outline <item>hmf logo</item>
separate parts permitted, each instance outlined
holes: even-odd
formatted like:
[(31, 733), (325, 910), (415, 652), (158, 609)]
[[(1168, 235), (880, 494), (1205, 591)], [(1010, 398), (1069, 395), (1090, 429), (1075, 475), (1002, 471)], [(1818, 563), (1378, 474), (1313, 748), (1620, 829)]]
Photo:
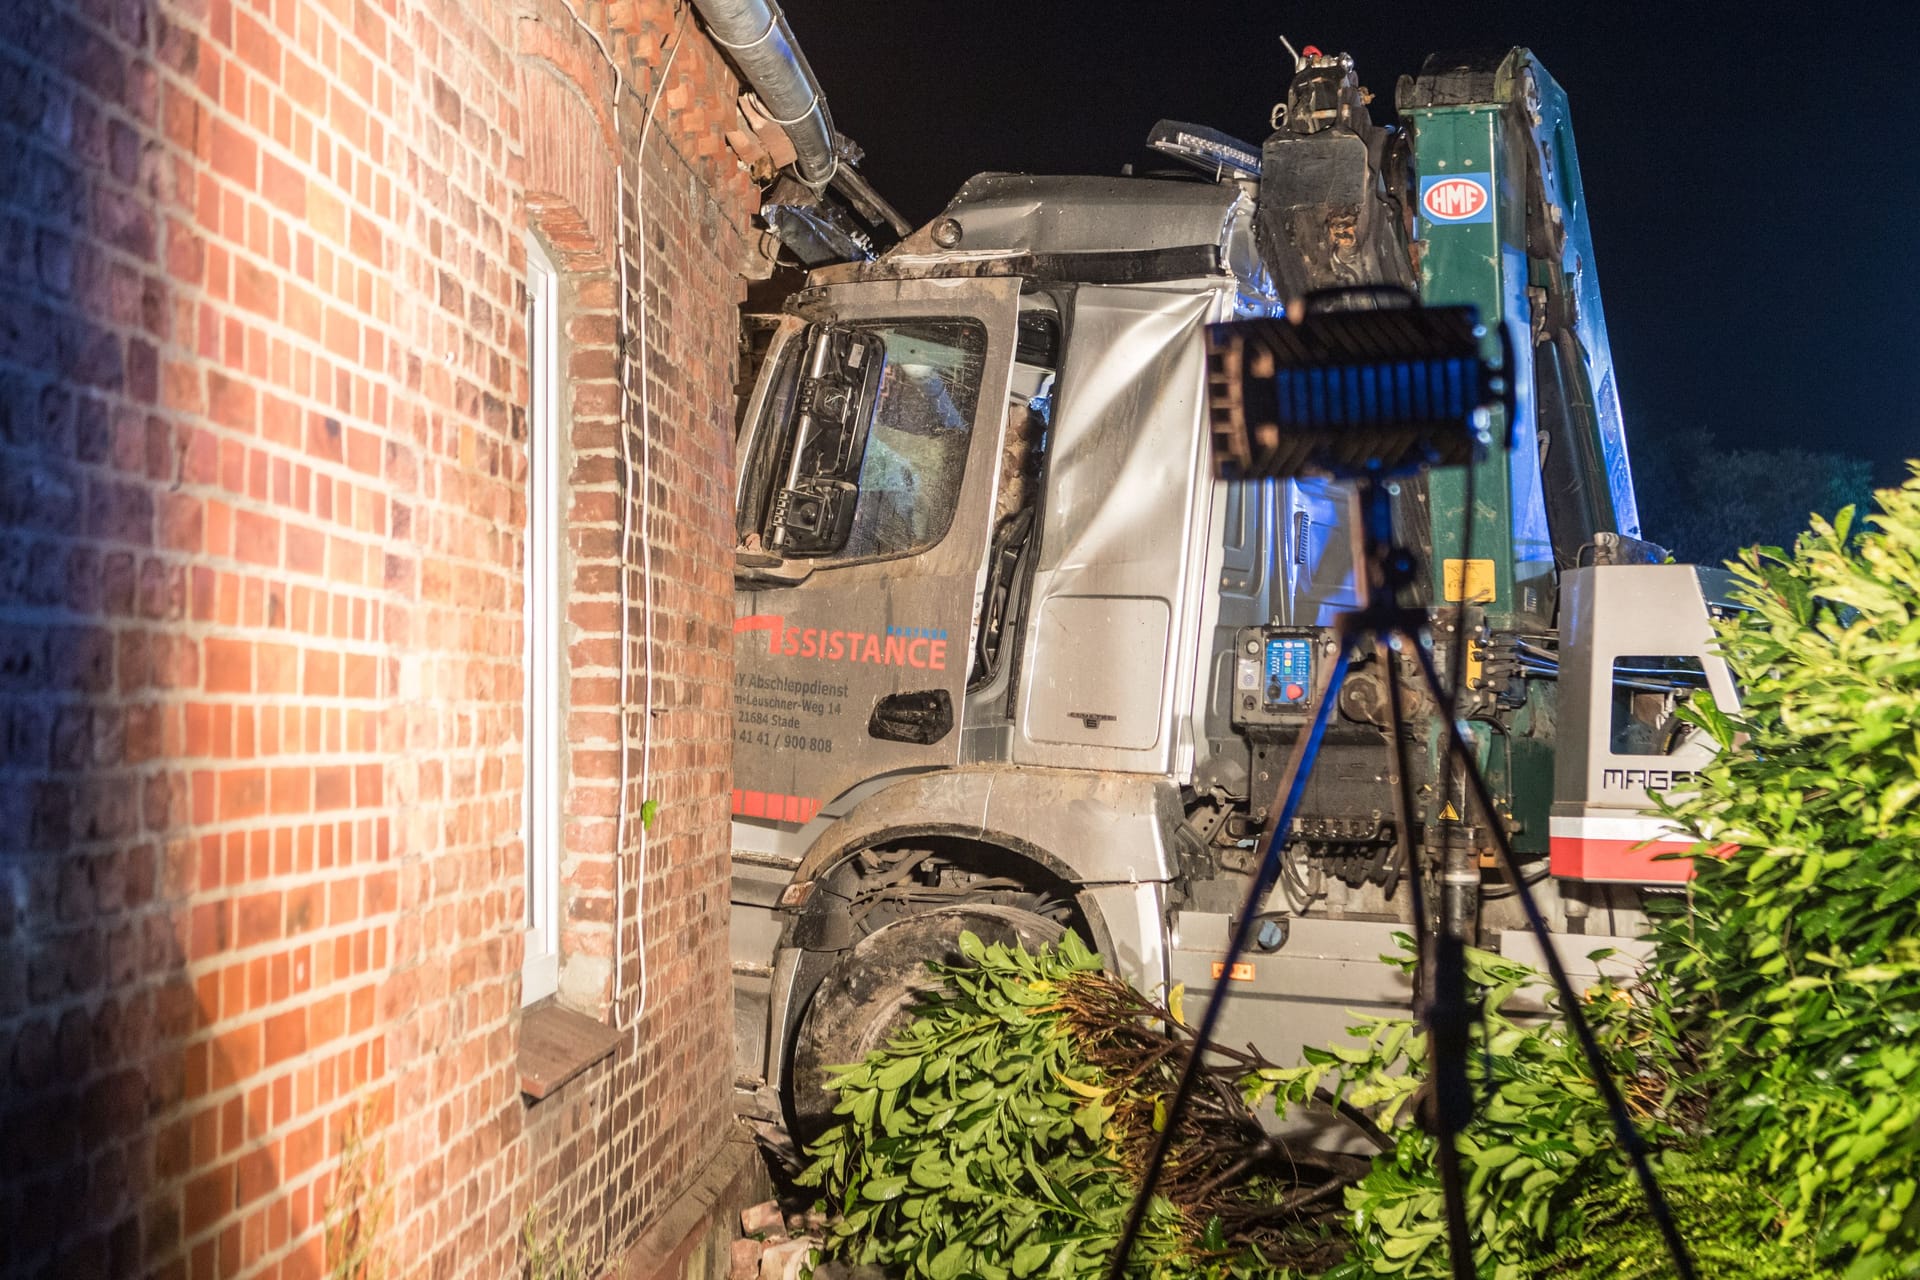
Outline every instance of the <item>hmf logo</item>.
[(1450, 176), (1446, 177), (1430, 177), (1423, 180), (1421, 204), (1429, 218), (1442, 223), (1459, 223), (1489, 221), (1491, 217), (1489, 188), (1480, 177)]

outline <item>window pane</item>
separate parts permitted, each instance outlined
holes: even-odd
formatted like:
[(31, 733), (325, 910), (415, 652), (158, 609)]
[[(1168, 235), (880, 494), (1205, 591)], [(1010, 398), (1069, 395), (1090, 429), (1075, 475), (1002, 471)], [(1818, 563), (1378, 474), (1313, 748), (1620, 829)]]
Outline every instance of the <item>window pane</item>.
[(1610, 749), (1616, 755), (1663, 756), (1672, 754), (1693, 729), (1676, 714), (1692, 689), (1707, 687), (1703, 667), (1698, 657), (1666, 655), (1631, 655), (1618, 657), (1614, 662)]
[(525, 687), (524, 835), (526, 850), (526, 945), (522, 977), (525, 1004), (555, 992), (558, 972), (558, 899), (561, 832), (561, 707), (563, 684), (561, 561), (561, 456), (557, 411), (558, 381), (558, 275), (538, 244), (529, 239), (527, 276), (529, 399), (527, 410), (528, 480), (524, 575)]
[(765, 548), (784, 556), (849, 561), (887, 558), (921, 551), (940, 541), (951, 524), (966, 463), (986, 346), (985, 328), (975, 320), (932, 320), (841, 326), (816, 325), (788, 340), (764, 376), (763, 413), (744, 461), (737, 529), (743, 543), (757, 535)]
[(885, 347), (886, 360), (860, 472), (858, 500), (848, 541), (836, 559), (874, 559), (915, 553), (939, 542), (951, 524), (963, 476), (977, 401), (985, 344), (985, 330), (974, 322), (926, 322), (877, 328)]

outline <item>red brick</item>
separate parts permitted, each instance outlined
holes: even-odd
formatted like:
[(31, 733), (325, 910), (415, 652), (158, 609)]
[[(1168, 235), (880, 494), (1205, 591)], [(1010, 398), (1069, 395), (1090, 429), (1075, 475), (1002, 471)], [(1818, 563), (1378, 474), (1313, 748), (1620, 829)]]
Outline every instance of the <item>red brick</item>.
[(202, 549), (205, 524), (205, 506), (200, 499), (185, 494), (167, 493), (161, 497), (159, 532), (159, 545), (166, 550), (195, 554)]
[(253, 186), (256, 177), (258, 148), (255, 140), (240, 127), (224, 118), (216, 117), (212, 123), (210, 158), (215, 172), (249, 189)]
[(343, 691), (346, 697), (365, 699), (370, 699), (379, 695), (379, 662), (372, 655), (349, 653), (344, 656), (344, 680)]
[(236, 821), (259, 817), (266, 813), (266, 771), (259, 769), (235, 769), (226, 771), (218, 775), (217, 819), (221, 821)]
[(317, 1047), (336, 1039), (345, 1031), (346, 1003), (344, 997), (336, 995), (315, 1001), (309, 1007), (309, 1020), (308, 1031), (310, 1042)]
[(289, 524), (285, 530), (286, 566), (290, 571), (318, 575), (324, 571), (325, 537), (317, 531), (304, 526)]
[(203, 649), (207, 691), (211, 693), (228, 692), (246, 692), (252, 690), (252, 648), (247, 642), (220, 638), (209, 638), (204, 642)]
[[(287, 892), (285, 904), (285, 932), (289, 936), (316, 929), (328, 922), (326, 903), (327, 893), (322, 885), (308, 884)], [(286, 955), (275, 956), (275, 964), (283, 971), (288, 969)], [(275, 986), (285, 987), (284, 978)]]
[(317, 811), (328, 811), (346, 808), (352, 804), (352, 770), (344, 766), (326, 766), (315, 771), (315, 785), (314, 806)]
[(358, 904), (359, 882), (354, 880), (336, 880), (329, 886), (326, 913), (327, 922), (335, 925), (355, 922), (358, 917)]
[(272, 31), (243, 10), (234, 13), (234, 49), (240, 59), (272, 81), (279, 78), (281, 51), (279, 39)]
[(241, 947), (253, 946), (279, 937), (281, 930), (282, 896), (278, 891), (246, 896), (237, 902), (235, 945)]
[(312, 807), (312, 771), (303, 767), (274, 768), (270, 772), (270, 812), (277, 815), (307, 813)]
[(279, 563), (280, 522), (272, 517), (247, 510), (238, 510), (233, 513), (234, 527), (234, 543), (232, 555), (241, 561), (271, 567)]
[(300, 651), (292, 645), (261, 642), (255, 645), (257, 685), (262, 693), (292, 693), (297, 691), (299, 680)]
[(302, 692), (310, 696), (331, 698), (338, 696), (340, 689), (340, 654), (316, 648), (307, 652), (305, 659), (305, 670), (302, 683)]
[(186, 1190), (184, 1226), (187, 1237), (197, 1236), (216, 1223), (233, 1209), (233, 1167), (226, 1165), (195, 1177), (188, 1182)]
[[(270, 320), (277, 319), (280, 312), (278, 279), (271, 269), (246, 258), (236, 258), (233, 264), (233, 300), (242, 308)], [(250, 394), (246, 403), (246, 416), (223, 414), (217, 400), (215, 406), (216, 421), (246, 429), (252, 426)]]
[(295, 1010), (271, 1017), (267, 1020), (265, 1032), (265, 1063), (269, 1066), (276, 1065), (306, 1050), (306, 1014), (304, 1010)]

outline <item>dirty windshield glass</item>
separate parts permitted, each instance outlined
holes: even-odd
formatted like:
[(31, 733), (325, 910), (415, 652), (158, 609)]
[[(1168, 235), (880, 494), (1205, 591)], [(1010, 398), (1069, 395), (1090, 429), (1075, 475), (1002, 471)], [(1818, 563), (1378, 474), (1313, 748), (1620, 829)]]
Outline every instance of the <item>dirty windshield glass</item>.
[(859, 475), (858, 493), (848, 540), (832, 558), (845, 560), (885, 558), (915, 553), (938, 543), (952, 522), (962, 479), (977, 400), (986, 339), (984, 327), (972, 321), (924, 321), (880, 326), (870, 331), (884, 343), (885, 361)]

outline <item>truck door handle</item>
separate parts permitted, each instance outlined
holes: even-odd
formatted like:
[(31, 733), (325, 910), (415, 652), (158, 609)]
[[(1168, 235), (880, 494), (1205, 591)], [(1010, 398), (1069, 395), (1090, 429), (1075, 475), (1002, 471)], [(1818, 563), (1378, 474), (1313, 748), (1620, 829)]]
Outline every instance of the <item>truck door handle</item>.
[(877, 699), (869, 720), (868, 731), (872, 738), (930, 746), (945, 737), (953, 727), (952, 698), (945, 688), (890, 694)]

